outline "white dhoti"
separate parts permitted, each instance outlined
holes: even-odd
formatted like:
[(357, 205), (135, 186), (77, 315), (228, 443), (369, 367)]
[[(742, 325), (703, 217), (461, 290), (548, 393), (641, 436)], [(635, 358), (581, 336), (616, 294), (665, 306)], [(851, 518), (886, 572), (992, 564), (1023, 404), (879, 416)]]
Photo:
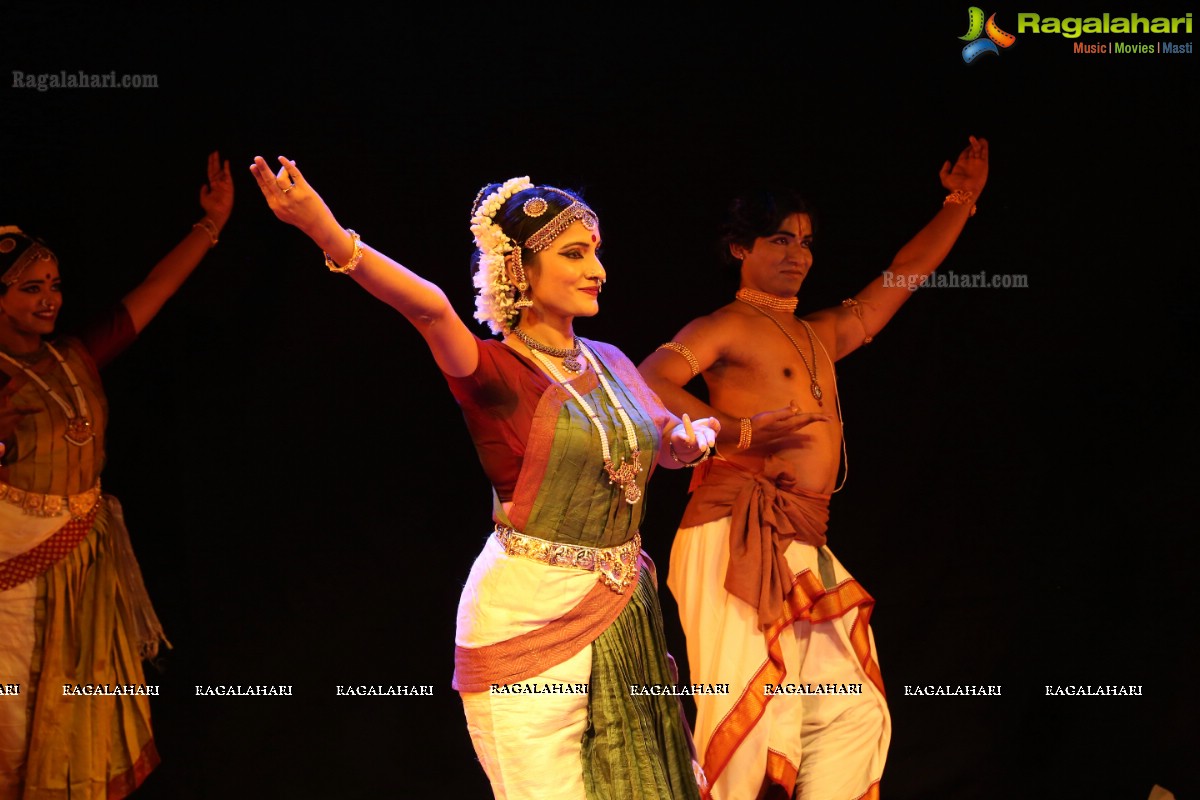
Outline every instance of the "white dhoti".
[(582, 769), (581, 744), (588, 719), (588, 696), (585, 692), (569, 693), (537, 692), (538, 687), (552, 689), (565, 685), (586, 685), (590, 680), (592, 656), (591, 648), (585, 648), (576, 655), (539, 675), (520, 682), (526, 691), (518, 693), (465, 692), (461, 694), (469, 731), (477, 755), (490, 780), (496, 800), (584, 800), (586, 796)]
[[(0, 592), (0, 682), (5, 690), (0, 695), (0, 798), (19, 797), (24, 781), (25, 763), (28, 746), (30, 698), (34, 691), (31, 678), (35, 646), (35, 614), (38, 580), (34, 578)], [(65, 518), (31, 515), (8, 503), (0, 503), (0, 563), (32, 549), (48, 539), (64, 525)]]
[(724, 589), (729, 560), (731, 517), (679, 530), (672, 551), (668, 584), (677, 601), (686, 638), (692, 683), (730, 683), (729, 695), (696, 695), (697, 722), (694, 734), (714, 800), (756, 800), (766, 783), (778, 784), (787, 794), (808, 800), (853, 800), (876, 797), (890, 739), (890, 721), (868, 618), (874, 602), (826, 548), (792, 542), (784, 553), (794, 579), (780, 620), (760, 629), (757, 609)]
[[(584, 693), (528, 693), (509, 690), (499, 695), (490, 690), (461, 692), (468, 727), (478, 758), (490, 780), (496, 800), (583, 800), (585, 796), (580, 750), (587, 719), (588, 695)], [(566, 616), (586, 598), (598, 582), (595, 574), (569, 568), (545, 565), (506, 554), (494, 537), (489, 537), (471, 572), (459, 603), (457, 646), (475, 650), (530, 634)], [(531, 678), (516, 672), (521, 687), (588, 684), (591, 676), (591, 648), (586, 646)], [(545, 650), (528, 655), (534, 664)]]

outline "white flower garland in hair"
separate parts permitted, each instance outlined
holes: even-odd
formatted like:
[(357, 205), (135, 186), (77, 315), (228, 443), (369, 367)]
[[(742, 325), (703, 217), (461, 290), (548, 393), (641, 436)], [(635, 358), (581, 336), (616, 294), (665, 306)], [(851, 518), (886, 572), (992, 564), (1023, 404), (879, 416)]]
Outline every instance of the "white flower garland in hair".
[(505, 256), (513, 250), (513, 242), (494, 221), (495, 216), (506, 201), (515, 194), (533, 186), (528, 176), (511, 178), (484, 198), (475, 209), (470, 228), (479, 252), (479, 265), (472, 281), (477, 289), (475, 319), (488, 325), (492, 333), (498, 335), (509, 331), (517, 312), (514, 307), (516, 290), (508, 278), (505, 261)]

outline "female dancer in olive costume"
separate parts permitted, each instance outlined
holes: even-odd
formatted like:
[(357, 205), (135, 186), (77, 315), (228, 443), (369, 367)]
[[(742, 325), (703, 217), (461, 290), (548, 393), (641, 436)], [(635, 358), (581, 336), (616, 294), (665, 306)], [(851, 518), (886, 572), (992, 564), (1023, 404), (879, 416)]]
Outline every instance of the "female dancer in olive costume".
[(50, 340), (63, 300), (57, 257), (46, 245), (13, 226), (0, 227), (0, 533), (0, 684), (19, 687), (18, 693), (0, 692), (0, 800), (111, 800), (131, 793), (158, 763), (141, 660), (153, 656), (164, 636), (146, 595), (116, 499), (101, 492), (107, 406), (98, 371), (134, 340), (215, 244), (232, 208), (233, 188), (228, 166), (214, 152), (208, 158), (208, 181), (199, 194), (205, 216), (107, 316), (78, 336)]
[(461, 694), (473, 743), (498, 798), (617, 798), (667, 800), (699, 796), (689, 739), (675, 698), (640, 693), (640, 687), (673, 685), (651, 565), (640, 549), (641, 496), (654, 463), (672, 467), (703, 461), (716, 437), (716, 421), (680, 422), (661, 405), (627, 358), (614, 347), (574, 336), (573, 320), (597, 314), (606, 273), (597, 256), (601, 236), (596, 215), (576, 195), (521, 178), (481, 189), (471, 214), (477, 248), (477, 318), (504, 339), (483, 341), (467, 330), (439, 288), (362, 243), (356, 233), (344, 229), (289, 159), (275, 175), (260, 157), (251, 168), (274, 214), (305, 232), (325, 253), (330, 270), (348, 273), (371, 293), (400, 311), (422, 334), (462, 409), (482, 464), (495, 490), (494, 531), (475, 563), (458, 607), (455, 685)]

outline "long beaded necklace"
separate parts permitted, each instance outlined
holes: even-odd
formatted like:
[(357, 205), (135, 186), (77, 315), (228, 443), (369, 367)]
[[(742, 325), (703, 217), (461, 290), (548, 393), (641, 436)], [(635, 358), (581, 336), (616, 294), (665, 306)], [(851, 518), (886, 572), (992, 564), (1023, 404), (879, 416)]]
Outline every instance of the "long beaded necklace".
[[(736, 294), (736, 299), (748, 305), (775, 323), (793, 345), (808, 369), (812, 383), (810, 388), (819, 406), (823, 406), (822, 398), (823, 393), (818, 383), (815, 366), (817, 362), (815, 343), (820, 344), (819, 338), (815, 339), (810, 325), (803, 319), (799, 320), (807, 332), (813, 355), (813, 366), (809, 368), (809, 363), (796, 340), (781, 322), (742, 296), (746, 290), (741, 290)], [(836, 370), (833, 375), (833, 382), (839, 423), (842, 427), (841, 443), (843, 468), (841, 480), (833, 491), (836, 495), (844, 487), (848, 476), (848, 452), (845, 434), (845, 425), (840, 402), (840, 394), (837, 390)], [(833, 363), (822, 343), (822, 351), (831, 364)]]
[(72, 387), (76, 400), (75, 408), (55, 390), (48, 385), (40, 376), (26, 365), (1, 350), (0, 357), (19, 368), (57, 403), (62, 409), (67, 419), (66, 431), (63, 437), (70, 444), (80, 446), (88, 444), (95, 436), (88, 413), (89, 411), (85, 395), (75, 375), (61, 354), (50, 343), (45, 343), (45, 347), (59, 363)]
[(823, 391), (818, 381), (817, 372), (816, 346), (811, 328), (805, 320), (799, 320), (805, 329), (808, 339), (813, 358), (811, 363), (802, 351), (798, 342), (779, 320), (769, 314), (765, 310), (750, 302), (738, 295), (738, 300), (752, 308), (775, 324), (791, 342), (800, 356), (810, 376), (810, 390), (813, 396), (817, 401), (819, 406), (823, 407)]
[(610, 484), (615, 484), (623, 490), (626, 502), (633, 505), (642, 497), (642, 489), (637, 485), (636, 477), (641, 471), (640, 452), (636, 436), (636, 429), (600, 368), (599, 363), (589, 349), (576, 339), (575, 341), (586, 360), (590, 364), (623, 426), (631, 455), (631, 462), (622, 459), (620, 466), (614, 466), (609, 442), (604, 426), (594, 410), (548, 358), (536, 349), (530, 348), (533, 354), (580, 405), (600, 435), (604, 470), (608, 475)]
[(577, 375), (583, 372), (583, 365), (579, 360), (582, 345), (576, 336), (573, 340), (574, 348), (555, 348), (538, 341), (519, 328), (513, 328), (512, 333), (533, 352), (540, 352), (553, 357), (562, 359), (564, 369)]

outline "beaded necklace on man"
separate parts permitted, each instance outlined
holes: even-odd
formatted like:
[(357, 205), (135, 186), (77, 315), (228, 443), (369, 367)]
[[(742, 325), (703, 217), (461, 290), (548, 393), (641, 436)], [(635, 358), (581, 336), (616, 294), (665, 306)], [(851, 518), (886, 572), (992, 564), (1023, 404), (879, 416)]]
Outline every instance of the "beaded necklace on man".
[[(793, 313), (798, 304), (798, 298), (784, 298), (750, 289), (742, 288), (734, 295), (737, 300), (749, 306), (773, 322), (789, 340), (800, 356), (809, 372), (811, 382), (810, 389), (819, 406), (823, 406), (823, 392), (817, 380), (816, 366), (818, 362), (815, 348), (820, 338), (815, 338), (810, 325), (803, 319), (799, 320), (806, 330), (812, 352), (812, 362), (811, 366), (796, 340), (780, 321), (766, 312), (760, 305), (775, 310)], [(845, 434), (845, 425), (840, 404), (840, 394), (837, 390), (836, 371), (833, 376), (833, 382), (838, 420), (841, 427), (842, 477), (833, 493), (839, 492), (844, 486), (848, 477), (848, 452)], [(833, 362), (822, 344), (822, 351), (832, 365)]]
[(767, 313), (763, 307), (779, 311), (794, 312), (798, 302), (796, 298), (784, 298), (744, 288), (738, 291), (735, 296), (737, 300), (750, 307), (774, 323), (784, 334), (792, 344), (801, 358), (810, 377), (810, 391), (819, 404), (823, 408), (823, 391), (818, 381), (817, 372), (818, 363), (814, 338), (811, 328), (805, 320), (799, 320), (805, 329), (808, 337), (812, 358), (811, 362), (802, 350), (798, 342), (779, 320)]

